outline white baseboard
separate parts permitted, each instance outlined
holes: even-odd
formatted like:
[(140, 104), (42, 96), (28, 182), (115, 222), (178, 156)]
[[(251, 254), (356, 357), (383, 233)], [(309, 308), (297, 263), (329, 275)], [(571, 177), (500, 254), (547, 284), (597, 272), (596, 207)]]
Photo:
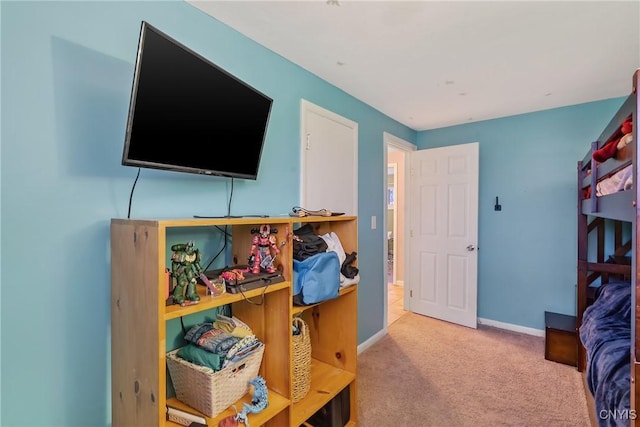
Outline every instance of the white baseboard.
[(361, 353), (370, 347), (385, 336), (386, 334), (387, 336), (387, 327), (385, 326), (384, 328), (370, 338), (364, 342), (357, 346), (357, 354)]
[[(540, 337), (544, 337), (544, 330), (537, 329), (506, 323), (488, 319), (478, 318), (478, 323), (484, 325), (526, 334)], [(361, 353), (373, 345), (385, 336), (388, 332), (386, 326), (370, 338), (357, 346), (357, 354)]]
[(544, 330), (542, 330), (506, 323), (500, 322), (493, 320), (481, 318), (478, 318), (478, 323), (481, 324), (498, 328), (512, 331), (526, 334), (535, 336), (544, 337)]

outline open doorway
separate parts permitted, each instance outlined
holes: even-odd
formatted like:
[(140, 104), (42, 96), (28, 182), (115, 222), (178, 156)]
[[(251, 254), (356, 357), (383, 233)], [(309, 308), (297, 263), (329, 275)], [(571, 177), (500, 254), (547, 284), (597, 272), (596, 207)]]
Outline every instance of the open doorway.
[(404, 236), (405, 230), (405, 184), (408, 174), (406, 173), (407, 155), (409, 151), (415, 150), (415, 146), (390, 134), (384, 133), (385, 155), (385, 227), (385, 274), (386, 292), (385, 301), (387, 326), (394, 322), (407, 312), (405, 308), (404, 282), (405, 248)]

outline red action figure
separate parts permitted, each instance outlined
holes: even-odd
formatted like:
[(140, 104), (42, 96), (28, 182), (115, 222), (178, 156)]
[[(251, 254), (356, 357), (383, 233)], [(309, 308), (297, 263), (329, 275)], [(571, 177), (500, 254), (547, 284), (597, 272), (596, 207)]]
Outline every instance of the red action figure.
[[(276, 236), (271, 233), (270, 225), (264, 224), (260, 226), (259, 231), (253, 229), (251, 233), (259, 233), (253, 237), (250, 251), (249, 262), (252, 273), (256, 274), (261, 272), (261, 268), (268, 273), (274, 273), (276, 270), (273, 264), (275, 258), (280, 252), (277, 246)], [(273, 249), (276, 254), (272, 257), (271, 255), (271, 249)]]

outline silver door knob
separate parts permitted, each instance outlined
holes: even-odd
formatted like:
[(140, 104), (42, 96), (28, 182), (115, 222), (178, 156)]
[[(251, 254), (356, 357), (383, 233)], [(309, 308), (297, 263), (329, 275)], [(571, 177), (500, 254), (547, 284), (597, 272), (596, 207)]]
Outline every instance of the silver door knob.
[(474, 245), (471, 244), (469, 245), (465, 248), (469, 251), (473, 251), (475, 249)]

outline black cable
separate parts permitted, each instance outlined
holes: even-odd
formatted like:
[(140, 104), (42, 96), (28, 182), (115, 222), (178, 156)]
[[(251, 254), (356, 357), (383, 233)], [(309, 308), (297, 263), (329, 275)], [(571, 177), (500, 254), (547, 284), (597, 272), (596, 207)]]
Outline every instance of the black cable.
[[(194, 215), (194, 218), (219, 219), (217, 218), (242, 218), (242, 216), (231, 216), (231, 202), (232, 202), (234, 182), (233, 177), (231, 177), (231, 191), (229, 197), (227, 212), (227, 216), (206, 216)], [(253, 215), (256, 217), (267, 217), (267, 215)]]
[(186, 331), (187, 332), (185, 327), (183, 318), (184, 317), (180, 316), (180, 322), (183, 333), (183, 336), (186, 335)]
[(222, 229), (218, 226), (216, 226), (216, 228), (224, 233), (224, 242), (222, 247), (214, 257), (207, 264), (204, 269), (205, 273), (207, 271), (209, 267), (220, 255), (223, 252), (227, 245), (229, 234), (227, 230), (227, 226), (226, 224), (224, 230)]
[(127, 218), (130, 218), (131, 208), (132, 204), (132, 200), (134, 192), (135, 187), (137, 182), (140, 175), (141, 168), (138, 168), (138, 171), (131, 190), (130, 194), (128, 211)]
[(231, 190), (229, 198), (227, 214), (228, 217), (231, 217), (231, 203), (233, 195), (234, 185), (234, 179), (235, 178), (231, 177)]
[(261, 299), (260, 303), (252, 301), (248, 298), (246, 296), (242, 290), (241, 287), (239, 290), (243, 297), (245, 301), (249, 303), (254, 305), (259, 306), (263, 305), (265, 301), (265, 294), (267, 289), (270, 285), (272, 283), (267, 283), (264, 287), (261, 294), (260, 295)]

